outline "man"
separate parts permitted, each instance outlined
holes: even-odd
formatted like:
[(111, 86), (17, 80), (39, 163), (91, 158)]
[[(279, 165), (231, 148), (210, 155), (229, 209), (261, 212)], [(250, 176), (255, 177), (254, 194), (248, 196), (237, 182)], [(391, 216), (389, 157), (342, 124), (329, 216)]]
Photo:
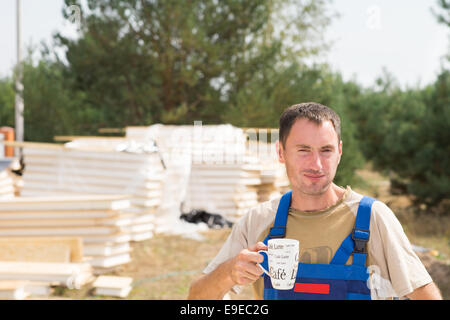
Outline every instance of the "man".
[[(383, 202), (371, 200), (368, 212), (370, 218), (367, 222), (367, 230), (355, 227), (355, 221), (363, 196), (355, 192), (348, 186), (344, 188), (332, 183), (342, 154), (339, 116), (328, 107), (315, 103), (304, 103), (288, 107), (280, 117), (280, 137), (277, 147), (279, 161), (285, 164), (286, 170), (292, 189), (286, 211), (287, 220), (281, 228), (275, 225), (279, 215), (280, 199), (271, 200), (251, 209), (245, 216), (236, 223), (229, 237), (217, 255), (206, 268), (203, 275), (192, 283), (188, 299), (222, 299), (228, 291), (239, 292), (243, 285), (252, 284), (256, 299), (272, 297), (270, 283), (261, 277), (262, 271), (257, 263), (263, 263), (263, 256), (256, 251), (268, 249), (262, 240), (267, 241), (274, 231), (282, 230), (282, 237), (298, 239), (300, 243), (299, 270), (303, 268), (300, 264), (332, 265), (346, 242), (352, 246), (338, 268), (351, 268), (356, 261), (365, 265), (355, 267), (371, 273), (371, 282), (367, 281), (366, 295), (343, 292), (344, 289), (330, 289), (335, 292), (335, 297), (367, 297), (374, 299), (383, 299), (397, 296), (402, 298), (419, 299), (442, 299), (438, 289), (415, 253), (394, 214)], [(306, 298), (325, 297), (324, 292), (313, 292), (307, 293), (293, 293), (289, 298), (300, 299), (306, 294)], [(356, 231), (367, 237), (362, 243), (355, 235)], [(332, 275), (328, 275), (324, 278), (337, 278)], [(282, 201), (286, 202), (287, 197), (283, 196)], [(343, 280), (329, 280), (338, 283)], [(274, 293), (279, 298), (284, 296)]]

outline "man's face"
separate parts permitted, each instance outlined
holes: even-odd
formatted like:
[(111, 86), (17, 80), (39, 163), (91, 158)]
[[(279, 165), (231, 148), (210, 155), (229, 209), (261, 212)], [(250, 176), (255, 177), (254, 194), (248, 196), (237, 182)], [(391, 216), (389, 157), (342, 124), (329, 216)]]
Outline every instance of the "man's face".
[(277, 145), (279, 160), (286, 165), (287, 174), (293, 188), (304, 194), (311, 195), (319, 195), (324, 193), (330, 186), (335, 176), (342, 152), (342, 141), (338, 141), (338, 136), (331, 121), (325, 121), (319, 125), (305, 118), (300, 118), (294, 123), (286, 140), (284, 149), (280, 141)]

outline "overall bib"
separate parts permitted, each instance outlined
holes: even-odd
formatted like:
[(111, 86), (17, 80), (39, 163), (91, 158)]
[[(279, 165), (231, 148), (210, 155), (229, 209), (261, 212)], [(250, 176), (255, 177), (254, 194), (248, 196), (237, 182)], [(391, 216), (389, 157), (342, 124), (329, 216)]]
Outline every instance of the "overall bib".
[[(272, 287), (270, 277), (264, 274), (264, 300), (371, 300), (370, 290), (366, 284), (369, 277), (368, 269), (365, 264), (367, 255), (366, 247), (370, 234), (369, 229), (372, 204), (376, 199), (364, 195), (359, 204), (355, 225), (352, 231), (344, 240), (336, 252), (329, 264), (299, 263), (294, 287), (290, 290), (277, 290)], [(264, 242), (267, 246), (268, 240), (275, 238), (284, 238), (292, 190), (282, 196), (277, 211), (274, 224)], [(264, 261), (261, 265), (268, 271), (268, 264), (267, 255), (263, 253)], [(345, 264), (350, 256), (353, 255), (353, 262), (350, 266)]]

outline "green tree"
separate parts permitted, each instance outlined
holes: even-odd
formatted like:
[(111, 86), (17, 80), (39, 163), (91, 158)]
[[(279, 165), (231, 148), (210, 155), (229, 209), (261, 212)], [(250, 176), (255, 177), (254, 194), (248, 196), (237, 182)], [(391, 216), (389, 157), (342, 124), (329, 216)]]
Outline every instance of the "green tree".
[[(67, 77), (74, 77), (74, 87), (86, 93), (86, 102), (100, 111), (104, 120), (111, 126), (139, 125), (158, 122), (171, 123), (190, 123), (194, 120), (202, 120), (208, 123), (219, 123), (230, 108), (244, 109), (249, 105), (243, 97), (249, 86), (256, 89), (261, 97), (271, 94), (264, 92), (265, 87), (255, 88), (258, 83), (268, 76), (279, 79), (277, 72), (286, 57), (304, 58), (318, 52), (325, 46), (320, 40), (320, 30), (330, 22), (323, 9), (327, 1), (304, 2), (291, 0), (191, 0), (137, 1), (89, 0), (86, 7), (76, 1), (66, 0), (66, 6), (76, 4), (82, 8), (82, 24), (79, 38), (75, 40), (58, 35), (56, 44), (66, 50), (67, 68)], [(71, 14), (64, 9), (63, 13), (68, 19)]]

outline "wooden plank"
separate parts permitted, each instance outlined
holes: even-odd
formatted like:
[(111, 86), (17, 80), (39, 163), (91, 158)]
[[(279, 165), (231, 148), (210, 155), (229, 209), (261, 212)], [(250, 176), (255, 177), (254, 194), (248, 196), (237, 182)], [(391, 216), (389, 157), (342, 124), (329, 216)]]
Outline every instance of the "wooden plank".
[(117, 137), (97, 136), (54, 136), (54, 141), (70, 141), (78, 139), (82, 139), (93, 140), (100, 139), (109, 140), (116, 141), (114, 140), (121, 141), (126, 141), (126, 138), (124, 137)]
[(7, 248), (16, 248), (25, 247), (29, 248), (43, 246), (52, 246), (56, 244), (62, 244), (68, 246), (70, 250), (69, 258), (69, 262), (81, 262), (83, 258), (83, 246), (82, 239), (78, 237), (32, 237), (14, 238), (8, 237), (10, 238), (0, 238), (0, 261), (3, 260), (2, 257), (4, 253)]
[(14, 243), (14, 240), (3, 244), (0, 240), (0, 261), (19, 261), (42, 262), (70, 262), (70, 245), (63, 243)]

